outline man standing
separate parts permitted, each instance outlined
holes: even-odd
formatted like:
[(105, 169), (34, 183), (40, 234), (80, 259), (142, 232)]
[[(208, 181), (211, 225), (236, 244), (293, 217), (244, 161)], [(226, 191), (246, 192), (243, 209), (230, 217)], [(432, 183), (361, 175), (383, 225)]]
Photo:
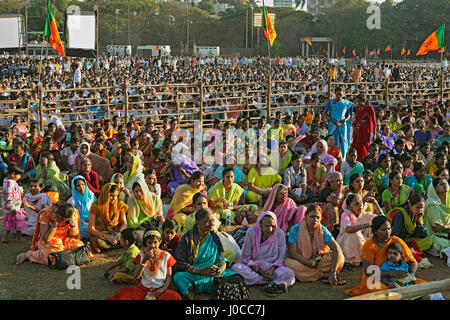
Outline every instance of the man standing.
[(352, 119), (353, 107), (353, 103), (343, 98), (343, 92), (342, 88), (338, 87), (335, 90), (335, 99), (330, 100), (325, 107), (323, 114), (325, 121), (328, 121), (328, 133), (333, 135), (335, 138), (335, 143), (339, 148), (344, 159), (350, 146), (351, 132)]

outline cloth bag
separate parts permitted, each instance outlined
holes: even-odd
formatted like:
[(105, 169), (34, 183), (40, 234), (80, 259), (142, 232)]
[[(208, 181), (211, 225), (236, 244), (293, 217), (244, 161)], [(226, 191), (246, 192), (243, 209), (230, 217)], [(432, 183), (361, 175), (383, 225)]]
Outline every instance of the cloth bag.
[(62, 251), (55, 253), (50, 253), (48, 259), (48, 265), (50, 269), (54, 269), (63, 270), (72, 265), (76, 265), (78, 266), (90, 263), (89, 250), (86, 245), (73, 250), (68, 250)]

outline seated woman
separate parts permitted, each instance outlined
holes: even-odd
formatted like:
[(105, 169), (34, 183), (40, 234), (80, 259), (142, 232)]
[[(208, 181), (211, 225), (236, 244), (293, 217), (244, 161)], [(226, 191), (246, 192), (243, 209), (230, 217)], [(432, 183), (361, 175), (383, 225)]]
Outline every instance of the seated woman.
[(132, 194), (128, 201), (127, 222), (127, 227), (129, 228), (143, 230), (157, 230), (159, 223), (163, 224), (165, 220), (163, 216), (162, 207), (162, 202), (158, 195), (150, 191), (144, 180), (137, 180), (132, 187)]
[(402, 173), (398, 171), (394, 171), (389, 174), (389, 185), (387, 189), (383, 191), (382, 195), (383, 205), (384, 203), (385, 212), (388, 212), (395, 208), (402, 206), (406, 204), (413, 190), (408, 185), (403, 183)]
[(361, 257), (361, 251), (364, 244), (370, 237), (370, 225), (375, 215), (364, 211), (363, 200), (359, 194), (352, 193), (347, 195), (344, 204), (344, 210), (341, 218), (339, 234), (336, 240), (343, 252), (345, 259), (345, 263), (351, 265), (358, 266), (362, 262)]
[(391, 222), (392, 228), (392, 234), (402, 239), (405, 243), (409, 243), (413, 241), (417, 244), (419, 250), (423, 252), (431, 248), (432, 244), (432, 239), (428, 235), (422, 221), (423, 219), (425, 203), (425, 199), (423, 195), (417, 194), (413, 194), (408, 201), (407, 205), (393, 209), (387, 215)]
[(291, 161), (292, 155), (291, 151), (289, 151), (287, 142), (283, 141), (279, 144), (279, 151), (280, 152), (271, 154), (270, 158), (272, 167), (276, 169), (280, 174), (283, 174), (285, 170), (289, 167)]
[(161, 148), (163, 155), (167, 155), (169, 157), (168, 161), (169, 165), (166, 169), (161, 171), (161, 174), (170, 174), (170, 181), (167, 186), (167, 194), (169, 197), (173, 197), (177, 188), (181, 185), (186, 184), (191, 175), (195, 172), (200, 170), (198, 166), (189, 158), (183, 154), (179, 153), (174, 156), (173, 159), (170, 159), (172, 151), (172, 145), (170, 141), (164, 142)]
[(384, 190), (381, 185), (381, 180), (383, 176), (388, 175), (392, 172), (391, 167), (391, 159), (389, 155), (385, 153), (382, 153), (378, 158), (378, 166), (373, 173), (373, 181), (375, 184), (378, 190)]
[[(199, 192), (193, 195), (192, 201), (194, 212), (195, 212), (200, 209), (208, 209), (208, 201), (207, 196), (204, 192)], [(195, 215), (196, 214), (192, 213), (185, 218), (184, 223), (182, 234), (186, 234), (188, 231), (192, 230), (195, 224)], [(218, 219), (218, 215), (214, 214), (214, 226), (213, 228), (215, 232), (218, 232), (218, 230), (221, 224), (220, 220), (220, 216)]]
[(196, 223), (193, 229), (184, 235), (175, 253), (175, 258), (177, 262), (174, 267), (174, 273), (173, 280), (176, 287), (184, 298), (190, 300), (194, 299), (195, 293), (207, 292), (214, 293), (214, 277), (227, 277), (237, 273), (227, 267), (229, 262), (224, 258), (224, 252), (222, 244), (218, 235), (213, 231), (214, 225), (214, 215), (212, 211), (208, 209), (200, 209), (195, 213), (196, 217)]
[(42, 179), (44, 187), (51, 185), (56, 186), (58, 190), (60, 199), (65, 199), (70, 195), (70, 191), (65, 181), (64, 177), (61, 173), (53, 158), (53, 154), (49, 152), (42, 152), (40, 155), (39, 163), (36, 169), (36, 179)]
[(84, 158), (90, 158), (92, 165), (92, 170), (96, 172), (99, 177), (100, 185), (107, 181), (109, 181), (113, 173), (110, 161), (90, 151), (90, 144), (86, 142), (82, 142), (77, 152), (68, 158), (69, 165), (72, 165), (72, 169), (76, 172), (81, 172), (81, 160)]
[(128, 190), (131, 190), (135, 182), (139, 180), (145, 180), (144, 174), (143, 173), (144, 169), (141, 162), (140, 158), (136, 156), (130, 156), (126, 162), (127, 169), (123, 175), (124, 185)]
[(365, 185), (365, 180), (363, 175), (355, 173), (350, 178), (349, 192), (352, 193), (358, 194), (362, 197), (364, 208), (363, 206), (363, 211), (366, 212), (373, 213), (377, 215), (384, 214), (378, 202), (375, 197), (377, 193), (373, 190), (366, 190)]
[(92, 205), (97, 199), (93, 192), (88, 188), (86, 180), (83, 176), (77, 176), (72, 179), (71, 185), (72, 191), (72, 197), (66, 202), (72, 205), (76, 208), (80, 215), (80, 227), (79, 227), (82, 239), (89, 238), (89, 217), (90, 209)]
[[(415, 274), (417, 267), (417, 263), (407, 245), (399, 238), (391, 234), (391, 225), (389, 219), (385, 216), (377, 216), (372, 221), (371, 229), (373, 236), (364, 243), (361, 256), (363, 271), (361, 283), (355, 287), (345, 291), (345, 293), (351, 296), (356, 296), (366, 294), (372, 292), (389, 289), (388, 287), (376, 279), (369, 280), (369, 278), (373, 273), (373, 267), (375, 266), (380, 267), (388, 260), (387, 249), (390, 243), (397, 242), (401, 244), (404, 249), (402, 258), (409, 266), (409, 272)], [(381, 271), (379, 276), (382, 278), (389, 278), (400, 279), (405, 277), (405, 272), (401, 271)], [(423, 283), (424, 281), (416, 277), (416, 283)], [(370, 289), (368, 286), (369, 282), (371, 284)]]
[(90, 242), (94, 253), (100, 253), (102, 249), (111, 249), (119, 244), (119, 234), (123, 229), (127, 228), (126, 212), (128, 207), (124, 202), (119, 199), (119, 186), (113, 183), (108, 183), (102, 187), (102, 191), (99, 197), (92, 205), (90, 210), (89, 223)]
[(232, 266), (232, 269), (243, 276), (247, 285), (259, 285), (266, 284), (264, 290), (268, 295), (278, 290), (286, 292), (288, 287), (292, 286), (295, 282), (295, 275), (293, 271), (283, 265), (287, 250), (284, 232), (277, 227), (277, 218), (275, 214), (269, 211), (265, 211), (260, 215), (256, 224), (247, 230), (242, 250), (242, 255), (240, 261)]
[(315, 200), (323, 188), (325, 181), (327, 175), (325, 166), (320, 164), (320, 157), (316, 152), (311, 155), (310, 163), (306, 170), (307, 172), (307, 187), (306, 194), (310, 200)]
[(120, 192), (119, 195), (119, 199), (123, 201), (125, 203), (127, 203), (130, 195), (130, 191), (124, 186), (124, 182), (123, 175), (119, 173), (115, 173), (111, 178), (111, 181), (109, 182), (117, 184), (119, 187)]
[(329, 135), (326, 136), (325, 141), (327, 142), (328, 150), (328, 154), (334, 157), (338, 162), (338, 163), (335, 168), (336, 171), (340, 171), (340, 167), (343, 161), (342, 154), (339, 148), (335, 144), (335, 138), (334, 136), (329, 134)]
[(259, 156), (256, 168), (251, 169), (248, 175), (248, 187), (247, 200), (249, 203), (263, 205), (263, 197), (267, 197), (274, 185), (282, 182), (281, 176), (274, 169), (270, 167), (270, 159), (266, 156)]
[(291, 159), (291, 166), (284, 172), (283, 183), (287, 188), (289, 197), (297, 203), (301, 203), (307, 199), (306, 191), (307, 189), (306, 178), (307, 176), (306, 171), (303, 167), (303, 162), (301, 157), (296, 153), (294, 153)]
[(394, 148), (395, 140), (397, 139), (396, 135), (392, 132), (388, 124), (382, 124), (381, 129), (380, 138), (382, 139), (383, 143), (381, 147), (381, 150), (390, 151)]
[(309, 206), (305, 214), (305, 218), (298, 224), (294, 225), (291, 229), (288, 240), (288, 255), (283, 264), (294, 271), (297, 280), (304, 282), (313, 282), (321, 279), (331, 285), (340, 285), (345, 284), (344, 280), (340, 279), (339, 273), (343, 266), (345, 259), (341, 249), (329, 231), (320, 223), (322, 216), (322, 209), (317, 205), (314, 204)]
[(53, 262), (54, 257), (48, 254), (68, 250), (72, 250), (84, 246), (84, 243), (81, 241), (79, 228), (80, 218), (78, 211), (72, 205), (65, 203), (61, 203), (50, 207), (43, 209), (39, 214), (30, 250), (24, 253), (18, 254), (16, 263), (20, 264), (27, 260), (28, 261), (48, 265), (48, 257)]
[(195, 171), (191, 176), (187, 184), (184, 184), (178, 187), (171, 201), (168, 212), (166, 218), (176, 220), (181, 227), (183, 227), (185, 218), (189, 215), (195, 211), (192, 204), (193, 197), (196, 193), (201, 192), (207, 195), (207, 192), (204, 183), (204, 174), (199, 171)]
[[(249, 210), (254, 213), (258, 211), (258, 207), (254, 205), (239, 205), (239, 201), (244, 191), (239, 185), (233, 182), (235, 177), (233, 168), (227, 168), (223, 170), (223, 179), (215, 184), (210, 191), (208, 195), (209, 207), (214, 209), (217, 215), (222, 219), (226, 219), (227, 210), (231, 211), (231, 224), (239, 223), (236, 220), (236, 215), (238, 211), (245, 210)], [(248, 223), (252, 223), (256, 222), (256, 217), (255, 220)], [(239, 217), (240, 220), (243, 217)]]
[(343, 178), (341, 172), (333, 172), (328, 175), (326, 183), (328, 184), (320, 193), (318, 199), (318, 203), (321, 207), (323, 212), (322, 219), (321, 223), (331, 232), (337, 236), (336, 231), (336, 227), (339, 223), (339, 218), (342, 211), (342, 207), (348, 187), (343, 184)]
[(100, 183), (98, 174), (94, 171), (92, 169), (92, 164), (90, 159), (88, 158), (83, 158), (81, 161), (81, 171), (77, 174), (80, 176), (84, 177), (88, 187), (94, 194), (97, 198), (100, 195), (101, 191)]
[(303, 219), (306, 210), (306, 206), (301, 206), (297, 207), (295, 201), (288, 197), (288, 191), (287, 187), (281, 184), (278, 184), (273, 187), (265, 204), (262, 211), (264, 212), (268, 211), (273, 212), (277, 219), (277, 227), (286, 233), (289, 232), (290, 228), (295, 224), (299, 223)]
[(335, 168), (338, 163), (338, 160), (329, 154), (328, 153), (328, 145), (326, 141), (321, 139), (321, 140), (317, 141), (312, 147), (310, 152), (303, 158), (304, 162), (309, 164), (310, 162), (311, 156), (313, 153), (317, 153), (320, 157), (320, 163), (324, 166), (325, 166), (327, 174), (328, 174), (335, 171)]
[(32, 155), (29, 154), (28, 150), (26, 150), (24, 142), (20, 141), (14, 143), (13, 147), (14, 153), (10, 155), (9, 160), (8, 158), (8, 163), (18, 163), (24, 171), (24, 175), (22, 175), (22, 180), (26, 176), (29, 178), (33, 178), (36, 173), (35, 166)]
[(426, 190), (427, 192), (428, 188), (432, 181), (432, 177), (430, 175), (426, 174), (426, 170), (425, 165), (421, 162), (415, 162), (413, 166), (413, 170), (414, 174), (409, 177), (407, 181), (407, 184), (413, 189), (415, 193), (423, 195), (426, 195)]
[(442, 177), (436, 177), (430, 185), (427, 194), (428, 198), (425, 204), (425, 211), (424, 215), (425, 227), (433, 243), (433, 248), (437, 251), (441, 258), (443, 257), (443, 251), (450, 246), (450, 241), (449, 237), (450, 231), (450, 191), (448, 182)]
[[(408, 178), (405, 174), (404, 176), (404, 167), (401, 161), (394, 161), (391, 166), (391, 172), (393, 171), (397, 171), (402, 173), (402, 180), (404, 184), (407, 184)], [(380, 182), (381, 180), (380, 186), (382, 191), (389, 187), (389, 174), (385, 174), (387, 175), (382, 176)]]
[(164, 176), (161, 173), (162, 169), (168, 165), (168, 162), (162, 160), (161, 157), (161, 149), (157, 148), (153, 148), (150, 155), (150, 160), (149, 162), (145, 164), (145, 168), (148, 169), (154, 169), (156, 173), (157, 179), (157, 180), (161, 186), (161, 191), (162, 195), (166, 195), (167, 189), (168, 179)]

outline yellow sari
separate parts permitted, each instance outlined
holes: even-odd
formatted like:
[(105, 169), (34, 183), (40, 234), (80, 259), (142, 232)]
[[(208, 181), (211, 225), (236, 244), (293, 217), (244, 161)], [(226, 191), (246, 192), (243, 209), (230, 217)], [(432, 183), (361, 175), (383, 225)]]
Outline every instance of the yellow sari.
[(177, 221), (181, 228), (184, 224), (184, 220), (187, 216), (181, 212), (182, 209), (192, 204), (193, 197), (195, 194), (204, 190), (205, 186), (203, 185), (198, 188), (194, 188), (189, 184), (183, 184), (177, 188), (170, 204), (167, 216), (167, 219), (173, 219)]
[(127, 223), (129, 228), (136, 228), (140, 226), (144, 222), (140, 219), (141, 211), (146, 217), (151, 218), (154, 216), (162, 216), (162, 202), (158, 195), (150, 191), (145, 181), (139, 180), (137, 182), (141, 187), (143, 191), (144, 195), (143, 201), (136, 199), (133, 194), (128, 201), (128, 206)]

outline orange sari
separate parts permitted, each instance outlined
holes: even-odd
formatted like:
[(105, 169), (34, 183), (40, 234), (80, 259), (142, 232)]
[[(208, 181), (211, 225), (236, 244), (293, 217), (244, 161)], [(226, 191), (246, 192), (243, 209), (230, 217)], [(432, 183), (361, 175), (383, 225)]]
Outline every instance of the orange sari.
[[(62, 221), (58, 222), (56, 231), (53, 237), (46, 242), (43, 241), (40, 237), (40, 225), (43, 224), (49, 225), (53, 222), (52, 215), (53, 206), (44, 209), (40, 212), (37, 221), (34, 235), (32, 241), (31, 249), (27, 253), (27, 257), (30, 261), (47, 265), (49, 254), (67, 250), (73, 250), (84, 245), (80, 238), (80, 235), (71, 237), (69, 234), (71, 226)], [(80, 221), (80, 217), (78, 212), (75, 208), (74, 221), (79, 227)]]
[[(416, 261), (411, 251), (407, 245), (399, 238), (395, 236), (391, 236), (391, 238), (381, 249), (376, 245), (372, 238), (366, 241), (362, 248), (362, 252), (361, 257), (362, 261), (366, 260), (379, 267), (385, 262), (387, 261), (387, 248), (390, 243), (397, 242), (402, 245), (404, 250), (402, 259), (407, 263), (411, 261)], [(367, 275), (363, 271), (361, 282), (359, 285), (343, 292), (351, 296), (356, 296), (366, 294), (372, 292), (390, 289), (382, 283), (374, 280), (368, 279)], [(370, 282), (374, 287), (378, 287), (378, 289), (369, 289), (367, 286), (367, 282)], [(424, 283), (427, 281), (417, 278), (415, 283)]]

